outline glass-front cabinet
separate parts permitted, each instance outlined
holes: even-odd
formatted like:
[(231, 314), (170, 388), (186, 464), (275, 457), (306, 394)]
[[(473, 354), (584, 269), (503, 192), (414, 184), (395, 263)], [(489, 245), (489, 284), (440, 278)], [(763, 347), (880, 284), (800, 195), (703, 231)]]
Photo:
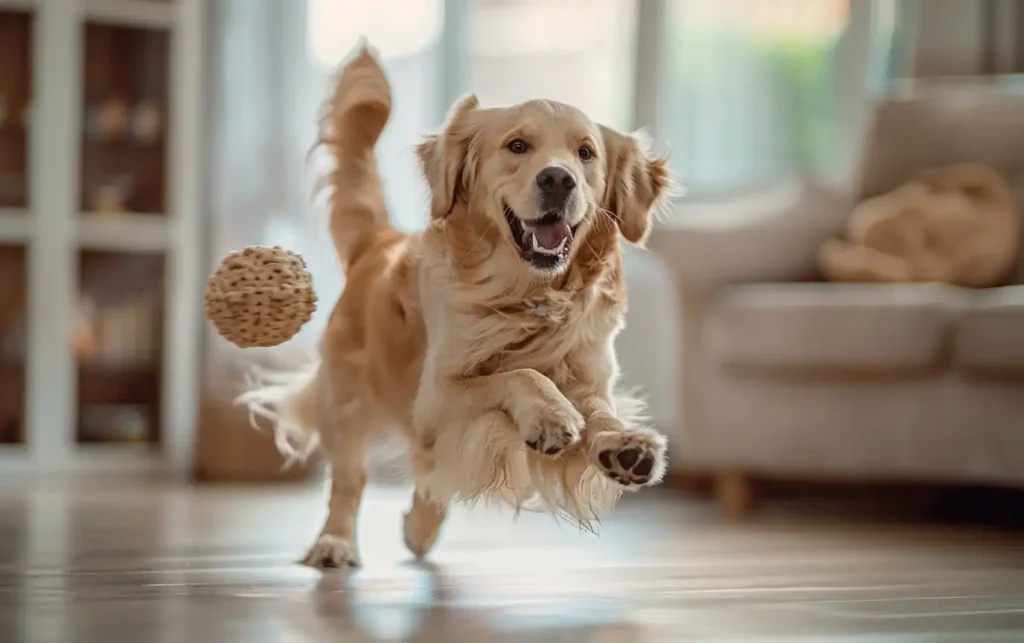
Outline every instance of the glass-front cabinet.
[(202, 255), (198, 216), (201, 153), (202, 27), (207, 0), (0, 0), (0, 473), (173, 469), (186, 475), (191, 465), (190, 435), (194, 430), (196, 373), (201, 322)]

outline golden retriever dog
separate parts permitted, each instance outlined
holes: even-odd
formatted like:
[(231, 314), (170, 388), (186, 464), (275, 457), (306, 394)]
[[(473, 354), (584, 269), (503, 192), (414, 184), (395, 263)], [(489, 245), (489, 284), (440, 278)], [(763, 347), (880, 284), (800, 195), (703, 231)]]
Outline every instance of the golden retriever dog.
[(640, 139), (596, 124), (575, 107), (541, 99), (505, 108), (483, 108), (472, 95), (456, 104), (441, 132), (426, 138), (416, 149), (431, 193), (429, 226), (420, 234), (399, 233), (389, 222), (374, 147), (391, 113), (391, 89), (374, 55), (364, 45), (343, 68), (321, 118), (320, 145), (331, 153), (335, 165), (322, 182), (329, 194), (330, 230), (347, 282), (324, 333), (319, 362), (303, 377), (272, 377), (239, 398), (256, 414), (273, 418), (280, 448), (288, 455), (303, 457), (321, 448), (331, 468), (329, 516), (304, 562), (314, 566), (359, 565), (355, 522), (366, 480), (366, 453), (378, 436), (396, 426), (407, 440), (414, 492), (404, 525), (405, 544), (415, 555), (424, 556), (436, 541), (449, 502), (499, 498), (519, 508), (543, 508), (586, 527), (614, 504), (623, 491), (658, 483), (666, 470), (666, 438), (640, 423), (637, 400), (616, 393), (617, 365), (612, 342), (623, 324), (626, 301), (619, 236), (641, 244), (671, 184), (665, 159), (650, 157)]

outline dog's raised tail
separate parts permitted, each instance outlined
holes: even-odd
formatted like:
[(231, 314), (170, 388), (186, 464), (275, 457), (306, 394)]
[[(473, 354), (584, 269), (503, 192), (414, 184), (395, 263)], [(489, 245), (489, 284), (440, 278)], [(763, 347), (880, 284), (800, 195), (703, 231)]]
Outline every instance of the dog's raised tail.
[(382, 229), (390, 227), (375, 151), (375, 146), (391, 114), (391, 90), (380, 64), (366, 43), (362, 42), (338, 73), (333, 90), (322, 105), (319, 123), (318, 148), (326, 150), (331, 157), (332, 167), (319, 181), (318, 188), (327, 191), (331, 236), (343, 267), (347, 268)]
[(305, 460), (320, 447), (319, 422), (320, 377), (318, 363), (312, 363), (302, 370), (285, 372), (274, 371), (254, 366), (248, 374), (245, 391), (236, 398), (235, 403), (248, 407), (251, 422), (255, 428), (261, 428), (260, 420), (268, 420), (271, 424), (276, 446), (286, 461), (286, 467)]

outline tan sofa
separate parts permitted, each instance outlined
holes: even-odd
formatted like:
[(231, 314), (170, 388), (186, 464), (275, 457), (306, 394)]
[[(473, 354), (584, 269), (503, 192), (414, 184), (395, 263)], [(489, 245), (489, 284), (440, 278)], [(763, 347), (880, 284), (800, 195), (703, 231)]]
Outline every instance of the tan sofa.
[[(972, 291), (939, 284), (854, 285), (815, 283), (815, 255), (822, 241), (840, 230), (853, 202), (892, 189), (920, 168), (958, 161), (984, 161), (1008, 173), (1019, 188), (1024, 162), (1024, 96), (1003, 85), (945, 84), (920, 85), (884, 100), (875, 108), (854, 189), (844, 191), (799, 178), (739, 201), (707, 206), (686, 206), (676, 219), (658, 228), (649, 243), (674, 275), (682, 306), (681, 448), (675, 464), (684, 470), (716, 474), (719, 492), (734, 512), (750, 506), (749, 475), (847, 480), (949, 482), (1021, 485), (1024, 481), (1024, 285)], [(1007, 278), (1010, 284), (1022, 284), (1020, 273)]]

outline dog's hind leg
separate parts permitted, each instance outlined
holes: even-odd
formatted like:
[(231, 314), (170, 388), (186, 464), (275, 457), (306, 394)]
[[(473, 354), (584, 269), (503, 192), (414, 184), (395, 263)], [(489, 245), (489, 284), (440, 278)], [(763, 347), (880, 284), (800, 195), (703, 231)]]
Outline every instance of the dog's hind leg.
[(426, 556), (435, 544), (446, 516), (447, 498), (444, 493), (439, 494), (430, 489), (428, 485), (436, 471), (437, 464), (435, 456), (436, 442), (436, 434), (431, 432), (428, 436), (422, 436), (410, 443), (410, 465), (415, 483), (412, 505), (404, 517), (403, 534), (406, 548), (418, 558)]
[(327, 518), (318, 539), (309, 550), (302, 562), (307, 565), (320, 568), (331, 567), (360, 566), (360, 561), (356, 539), (356, 520), (367, 478), (365, 459), (368, 447), (375, 433), (373, 419), (356, 412), (342, 413), (335, 426), (324, 427), (321, 433), (323, 449), (329, 461), (330, 475), (330, 493)]
[(419, 558), (424, 557), (434, 545), (446, 516), (446, 506), (429, 499), (419, 490), (415, 490), (413, 497), (412, 505), (404, 520), (404, 542), (409, 551)]

